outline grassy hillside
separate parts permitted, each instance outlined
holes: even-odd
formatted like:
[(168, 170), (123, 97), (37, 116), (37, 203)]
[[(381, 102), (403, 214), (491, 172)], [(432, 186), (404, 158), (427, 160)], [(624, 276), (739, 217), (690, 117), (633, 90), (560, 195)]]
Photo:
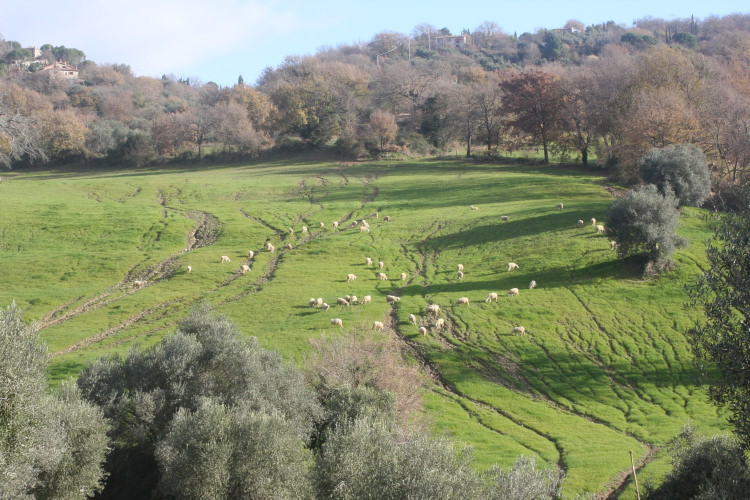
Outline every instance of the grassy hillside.
[[(698, 210), (685, 209), (680, 230), (692, 244), (676, 253), (677, 270), (645, 282), (634, 267), (617, 260), (606, 239), (589, 225), (578, 229), (576, 220), (602, 219), (611, 197), (599, 178), (585, 173), (520, 165), (480, 165), (443, 161), (353, 164), (299, 160), (196, 169), (13, 173), (0, 186), (0, 305), (16, 300), (28, 319), (38, 320), (52, 355), (49, 372), (51, 384), (75, 375), (87, 362), (103, 354), (152, 344), (169, 331), (191, 305), (206, 300), (267, 346), (300, 363), (309, 350), (309, 338), (342, 333), (329, 325), (332, 317), (343, 319), (343, 333), (384, 320), (388, 334), (400, 339), (409, 355), (432, 371), (436, 381), (426, 398), (426, 411), (435, 429), (473, 445), (480, 467), (511, 463), (521, 453), (566, 470), (565, 494), (604, 492), (621, 483), (630, 465), (629, 450), (646, 462), (689, 421), (708, 433), (723, 428), (724, 421), (698, 387), (684, 331), (693, 319), (684, 309), (684, 284), (700, 270), (706, 232)], [(425, 308), (430, 302), (441, 305), (447, 328), (436, 332)], [(335, 306), (336, 297), (372, 295), (370, 305)], [(384, 262), (389, 281), (377, 280), (377, 270), (364, 264), (367, 256)], [(321, 297), (333, 307), (327, 312), (306, 306), (310, 297)], [(431, 332), (423, 337), (407, 318), (413, 312)], [(370, 222), (369, 233), (348, 226), (362, 217)], [(384, 299), (388, 293), (402, 297), (392, 309)], [(508, 333), (521, 324), (529, 332), (523, 337)], [(489, 292), (498, 292), (498, 302), (483, 302)], [(243, 262), (252, 266), (249, 274), (238, 273)], [(267, 240), (277, 247), (274, 253), (262, 249)], [(466, 268), (463, 280), (457, 278), (458, 263)], [(521, 289), (518, 297), (505, 294), (512, 287)], [(455, 304), (463, 296), (470, 298), (469, 306)], [(516, 262), (521, 268), (508, 272), (508, 262)], [(663, 470), (664, 457), (652, 469)], [(359, 278), (348, 284), (348, 272)], [(532, 278), (539, 288), (527, 289)], [(222, 254), (233, 262), (220, 264)]]

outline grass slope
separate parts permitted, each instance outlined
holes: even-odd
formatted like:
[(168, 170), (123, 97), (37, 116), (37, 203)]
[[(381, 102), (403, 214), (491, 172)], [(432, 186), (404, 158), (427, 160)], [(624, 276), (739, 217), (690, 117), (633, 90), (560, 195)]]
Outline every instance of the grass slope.
[[(87, 362), (103, 354), (156, 343), (193, 304), (206, 300), (267, 346), (300, 363), (308, 351), (310, 338), (339, 333), (329, 325), (332, 317), (342, 318), (345, 328), (367, 328), (373, 320), (384, 320), (415, 357), (438, 375), (426, 399), (426, 411), (435, 429), (474, 446), (479, 467), (511, 463), (522, 453), (566, 470), (565, 495), (605, 492), (621, 481), (629, 467), (629, 449), (643, 461), (673, 437), (688, 420), (709, 433), (724, 428), (724, 422), (697, 383), (688, 344), (681, 332), (691, 324), (692, 314), (684, 310), (684, 284), (700, 270), (706, 233), (698, 210), (684, 210), (681, 231), (693, 243), (676, 254), (677, 270), (644, 282), (633, 267), (616, 259), (605, 238), (588, 225), (578, 229), (576, 220), (602, 219), (611, 198), (595, 176), (579, 172), (519, 165), (480, 165), (443, 161), (355, 164), (297, 160), (196, 169), (14, 173), (0, 184), (0, 271), (0, 304), (16, 300), (28, 319), (38, 320), (52, 355), (49, 372), (51, 384), (75, 375)], [(429, 302), (441, 305), (447, 328), (438, 332), (424, 310)], [(373, 296), (372, 304), (347, 307), (333, 305), (343, 295)], [(384, 261), (389, 280), (381, 281), (365, 263), (365, 256)], [(310, 297), (322, 297), (333, 307), (327, 312), (306, 307)], [(423, 337), (407, 319), (412, 312), (431, 332)], [(353, 219), (369, 219), (370, 233), (348, 228)], [(384, 300), (392, 292), (402, 297), (392, 310)], [(517, 324), (528, 329), (525, 338), (508, 333)], [(483, 302), (489, 291), (501, 295), (496, 303)], [(463, 281), (456, 278), (457, 264), (466, 266)], [(237, 272), (243, 262), (253, 267), (248, 275)], [(268, 240), (277, 247), (276, 253), (262, 250)], [(469, 297), (471, 305), (455, 305), (461, 296)], [(223, 254), (233, 259), (228, 265), (218, 262)], [(508, 272), (507, 263), (516, 262), (521, 268)], [(518, 296), (505, 295), (513, 287), (521, 289)], [(528, 290), (530, 280), (538, 281), (538, 289)], [(348, 284), (348, 272), (359, 277)]]

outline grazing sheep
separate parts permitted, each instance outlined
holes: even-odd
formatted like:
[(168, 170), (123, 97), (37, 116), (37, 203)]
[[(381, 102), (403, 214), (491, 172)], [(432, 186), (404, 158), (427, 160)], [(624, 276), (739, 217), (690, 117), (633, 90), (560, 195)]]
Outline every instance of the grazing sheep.
[(464, 265), (462, 264), (458, 264), (457, 267), (457, 271), (461, 271), (460, 272), (464, 271)]
[(288, 243), (283, 246), (283, 249), (289, 250), (293, 249), (293, 245), (290, 243)]
[(391, 221), (391, 217), (389, 216), (384, 216), (383, 220), (384, 222), (388, 222)]
[(457, 277), (459, 281), (462, 281), (464, 276), (464, 273), (462, 271), (458, 271), (457, 273)]
[(366, 266), (371, 266), (373, 265), (373, 261), (370, 257), (366, 257)]
[(227, 256), (221, 256), (220, 261), (220, 263), (227, 263), (231, 262), (231, 259)]
[(308, 228), (306, 226), (302, 226), (301, 231), (302, 233), (306, 233), (308, 232)]
[(351, 226), (352, 228), (357, 226), (359, 221), (355, 220), (350, 224), (350, 228)]
[(473, 206), (470, 206), (470, 209), (473, 211), (479, 210), (479, 208), (475, 206), (471, 205)]
[(445, 322), (444, 318), (438, 318), (435, 323), (435, 328), (438, 332), (440, 330), (444, 327), (445, 323)]
[(517, 326), (512, 329), (510, 333), (513, 334), (520, 334), (521, 336), (525, 336), (526, 331), (524, 327), (522, 326)]
[(288, 228), (288, 232), (290, 235), (294, 235), (294, 229), (292, 228)]
[(530, 284), (529, 285), (529, 289), (533, 289), (537, 287), (537, 282), (535, 280), (531, 280)]
[(325, 224), (324, 222), (320, 222), (319, 225), (320, 228), (325, 228)]
[(383, 261), (379, 261), (378, 264), (380, 270), (382, 270), (383, 269), (385, 264), (384, 263)]
[(509, 218), (507, 217), (509, 216), (502, 215), (504, 216), (500, 216), (502, 217), (500, 218), (502, 222), (507, 222)]
[(426, 313), (434, 315), (436, 315), (440, 314), (440, 306), (436, 304), (429, 304), (426, 309)]
[(392, 304), (396, 302), (400, 301), (400, 297), (392, 295), (387, 295), (386, 299), (387, 303)]
[(564, 209), (564, 205), (563, 203), (559, 203), (557, 204), (556, 205), (556, 209), (562, 211)]
[(595, 218), (591, 218), (591, 225), (594, 226), (596, 225), (596, 220)]
[(459, 305), (464, 304), (469, 305), (469, 298), (467, 297), (462, 297), (458, 299), (456, 303)]
[(385, 327), (384, 326), (383, 322), (379, 321), (374, 321), (372, 324), (372, 329), (374, 330), (383, 331), (381, 330)]
[(192, 271), (192, 266), (188, 265), (187, 268), (187, 273), (191, 273)]
[(496, 303), (498, 300), (498, 294), (495, 292), (490, 292), (484, 301), (488, 303), (494, 300)]
[(324, 304), (324, 302), (322, 298), (320, 297), (316, 299), (316, 306), (319, 307), (323, 306)]
[(346, 301), (351, 303), (351, 296), (349, 295), (347, 295), (344, 297)]
[(403, 273), (403, 271), (400, 275), (400, 279), (403, 281), (407, 280), (407, 273)]
[(365, 220), (367, 219), (362, 219), (360, 223), (362, 226), (369, 227), (369, 223)]
[(615, 250), (618, 246), (618, 245), (617, 241), (611, 240), (610, 242), (610, 246), (611, 250)]
[(330, 305), (326, 303), (323, 303), (321, 306), (324, 311), (328, 311), (330, 309)]
[(417, 320), (415, 315), (413, 314), (409, 314), (408, 319), (409, 317), (409, 322), (414, 325), (417, 325)]
[(351, 273), (347, 275), (347, 282), (351, 282), (357, 279), (357, 276), (354, 274)]
[(315, 298), (311, 298), (308, 302), (308, 306), (313, 308), (317, 307), (318, 304), (316, 299)]
[(356, 295), (353, 295), (349, 300), (350, 304), (356, 304), (358, 301), (358, 299)]
[(266, 249), (270, 252), (274, 252), (275, 250), (275, 249), (274, 245), (269, 242), (267, 242), (266, 245)]
[(388, 280), (388, 278), (386, 274), (381, 272), (377, 274), (377, 278), (380, 280)]
[(254, 251), (250, 250), (249, 250), (247, 254), (248, 259), (253, 259), (255, 254)]
[(349, 306), (350, 304), (348, 300), (344, 298), (339, 297), (338, 299), (337, 297), (337, 305), (340, 305)]
[(361, 226), (360, 226), (359, 230), (361, 233), (364, 232), (369, 232), (369, 226), (363, 226), (365, 225)]
[(240, 271), (243, 275), (251, 270), (249, 266), (246, 264), (242, 264)]
[(597, 225), (596, 228), (596, 233), (599, 234), (603, 234), (605, 231), (605, 227), (602, 225)]
[(330, 320), (330, 322), (332, 326), (336, 326), (343, 327), (343, 323), (341, 319), (339, 318), (334, 318)]
[(148, 282), (145, 280), (136, 280), (132, 282), (132, 286), (135, 288), (140, 288), (146, 286)]
[(334, 228), (338, 228), (339, 227), (339, 223), (338, 221), (334, 221), (332, 224), (332, 225)]
[(520, 293), (518, 288), (512, 288), (508, 290), (508, 295), (518, 296), (519, 294)]
[(427, 334), (427, 328), (425, 327), (419, 327), (419, 333), (426, 337)]
[(367, 296), (364, 296), (361, 302), (362, 305), (371, 303), (372, 299), (373, 298), (369, 295), (365, 295)]
[(584, 226), (584, 221), (582, 220), (578, 220), (577, 223), (577, 227), (581, 228), (582, 227)]
[(520, 266), (513, 262), (512, 262), (508, 264), (508, 271), (510, 271), (521, 268), (520, 267)]

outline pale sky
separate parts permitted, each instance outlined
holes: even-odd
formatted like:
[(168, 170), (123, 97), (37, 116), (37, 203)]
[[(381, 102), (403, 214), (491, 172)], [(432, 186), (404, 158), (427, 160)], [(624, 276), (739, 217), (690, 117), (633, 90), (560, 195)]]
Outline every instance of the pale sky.
[(495, 21), (507, 34), (533, 32), (537, 29), (562, 27), (567, 20), (576, 19), (587, 25), (611, 21), (629, 28), (634, 20), (646, 17), (675, 18), (722, 16), (734, 13), (750, 13), (747, 3), (736, 0), (707, 1), (687, 0), (632, 0), (628, 2), (533, 0), (524, 2), (464, 0), (460, 1), (382, 0), (375, 2), (358, 2), (350, 0), (129, 0), (125, 2), (102, 0), (38, 0), (32, 3), (8, 0), (0, 0), (0, 37), (19, 42), (24, 46), (61, 45), (82, 50), (90, 60), (100, 64), (115, 63), (128, 64), (136, 75), (159, 77), (165, 74), (228, 86), (236, 83), (240, 74), (248, 84), (255, 83), (264, 68), (278, 66), (285, 56), (314, 54), (319, 48), (368, 41), (378, 32), (391, 31), (409, 34), (417, 24), (426, 23), (458, 33), (465, 28), (472, 31), (484, 21)]

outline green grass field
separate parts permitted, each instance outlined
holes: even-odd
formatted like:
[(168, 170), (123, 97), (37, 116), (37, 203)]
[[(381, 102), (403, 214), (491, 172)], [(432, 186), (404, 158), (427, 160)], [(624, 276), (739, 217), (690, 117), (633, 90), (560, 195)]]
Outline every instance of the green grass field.
[[(684, 309), (684, 285), (700, 271), (708, 232), (698, 209), (684, 209), (680, 232), (692, 242), (675, 254), (676, 270), (646, 281), (635, 266), (617, 260), (605, 236), (597, 235), (588, 220), (602, 219), (612, 198), (598, 176), (557, 167), (475, 164), (452, 161), (349, 163), (287, 160), (223, 167), (63, 172), (41, 171), (9, 173), (0, 186), (0, 305), (16, 300), (28, 320), (38, 321), (51, 354), (49, 373), (51, 386), (75, 375), (86, 363), (104, 354), (156, 343), (195, 304), (206, 300), (269, 348), (300, 364), (309, 350), (309, 339), (339, 333), (329, 319), (342, 318), (344, 330), (368, 328), (374, 319), (386, 322), (388, 334), (401, 339), (410, 355), (437, 374), (426, 396), (426, 415), (435, 431), (473, 445), (479, 467), (511, 464), (520, 453), (566, 470), (565, 496), (608, 492), (621, 483), (630, 467), (629, 449), (641, 460), (657, 456), (643, 471), (657, 480), (669, 458), (656, 452), (689, 422), (708, 434), (726, 429), (725, 419), (707, 400), (705, 390), (699, 388), (684, 330), (691, 325), (695, 314)], [(447, 328), (438, 332), (424, 308), (431, 303), (440, 304)], [(346, 295), (373, 296), (370, 305), (336, 306), (336, 299)], [(384, 262), (389, 281), (377, 280), (377, 269), (364, 265), (367, 256)], [(310, 297), (321, 297), (333, 307), (327, 312), (306, 306)], [(431, 331), (424, 337), (407, 319), (411, 312)], [(350, 228), (351, 221), (367, 218), (370, 232)], [(392, 309), (385, 301), (387, 293), (402, 297)], [(528, 332), (524, 337), (508, 333), (521, 324)], [(489, 292), (498, 292), (498, 302), (483, 302)], [(464, 280), (457, 280), (457, 264), (465, 265)], [(243, 262), (252, 266), (249, 274), (238, 273)], [(277, 247), (274, 253), (263, 250), (268, 240)], [(463, 296), (470, 298), (469, 306), (455, 304)], [(516, 262), (521, 268), (508, 272), (507, 263)], [(537, 280), (539, 288), (528, 290), (530, 280)], [(232, 263), (219, 263), (222, 255), (230, 256)], [(516, 286), (519, 296), (505, 294)], [(348, 272), (359, 278), (348, 284)]]

